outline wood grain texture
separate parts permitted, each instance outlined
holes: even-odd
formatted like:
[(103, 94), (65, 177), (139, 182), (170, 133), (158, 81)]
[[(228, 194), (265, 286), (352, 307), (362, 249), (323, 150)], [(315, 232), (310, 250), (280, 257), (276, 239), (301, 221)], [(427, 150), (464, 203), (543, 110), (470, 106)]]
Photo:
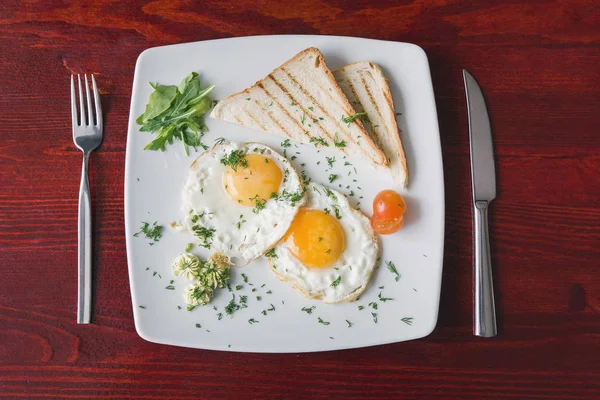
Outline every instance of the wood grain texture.
[[(67, 1), (5, 0), (0, 3), (0, 311), (0, 397), (143, 399), (258, 398), (557, 399), (600, 399), (600, 31), (600, 3), (591, 0), (514, 2), (404, 1), (297, 0), (293, 3), (260, 1)], [(235, 36), (282, 33), (347, 35), (418, 43), (428, 52), (441, 127), (446, 187), (446, 241), (440, 318), (436, 331), (423, 340), (356, 350), (294, 355), (265, 355), (195, 351), (152, 344), (141, 340), (134, 331), (128, 284), (123, 221), (124, 158), (131, 86), (135, 61), (140, 52), (151, 46)], [(483, 87), (492, 118), (498, 171), (498, 198), (491, 208), (491, 232), (501, 336), (487, 341), (471, 336), (471, 300), (472, 252), (469, 153), (462, 68), (468, 68)], [(70, 73), (95, 73), (99, 82), (105, 113), (106, 139), (91, 159), (95, 256), (94, 325), (76, 325), (77, 202), (81, 157), (71, 142), (68, 83)]]

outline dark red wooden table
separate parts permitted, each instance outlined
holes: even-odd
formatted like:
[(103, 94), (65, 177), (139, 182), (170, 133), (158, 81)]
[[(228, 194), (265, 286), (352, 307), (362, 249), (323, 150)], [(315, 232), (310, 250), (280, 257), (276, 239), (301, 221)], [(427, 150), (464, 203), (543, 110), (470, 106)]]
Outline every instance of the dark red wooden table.
[[(240, 1), (220, 0), (196, 5), (189, 1), (1, 1), (0, 10), (0, 397), (71, 398), (358, 398), (510, 398), (515, 399), (600, 398), (600, 9), (597, 1), (468, 2), (299, 0), (292, 2)], [(438, 108), (446, 181), (446, 235), (443, 284), (438, 327), (430, 337), (416, 341), (348, 351), (293, 355), (238, 354), (184, 349), (147, 343), (135, 334), (128, 283), (123, 218), (123, 179), (127, 122), (134, 65), (139, 52), (151, 46), (235, 36), (278, 33), (301, 33), (347, 35), (418, 43), (429, 55)], [(491, 230), (500, 330), (496, 339), (476, 339), (471, 332), (472, 237), (467, 119), (461, 69), (468, 68), (484, 88), (492, 118), (497, 156), (498, 198), (491, 208)], [(90, 161), (95, 233), (93, 326), (76, 325), (77, 205), (81, 158), (71, 139), (68, 82), (70, 73), (96, 73), (105, 112), (106, 139)]]

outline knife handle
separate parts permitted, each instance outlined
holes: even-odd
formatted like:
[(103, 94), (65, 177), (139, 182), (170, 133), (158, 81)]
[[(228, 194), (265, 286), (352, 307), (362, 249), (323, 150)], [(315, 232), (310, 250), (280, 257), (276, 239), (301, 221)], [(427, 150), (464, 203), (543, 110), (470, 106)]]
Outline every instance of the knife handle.
[(497, 331), (495, 307), (490, 250), (488, 224), (488, 201), (475, 201), (474, 206), (475, 244), (474, 277), (474, 335), (482, 337), (492, 337), (497, 335)]

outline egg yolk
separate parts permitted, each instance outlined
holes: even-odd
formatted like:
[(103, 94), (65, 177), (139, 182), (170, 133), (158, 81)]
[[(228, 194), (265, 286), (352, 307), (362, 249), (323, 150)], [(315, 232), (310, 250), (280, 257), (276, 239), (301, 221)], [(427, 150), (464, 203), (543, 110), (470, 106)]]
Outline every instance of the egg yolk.
[(246, 154), (247, 167), (237, 166), (236, 170), (228, 166), (224, 178), (225, 189), (231, 199), (241, 204), (248, 206), (255, 206), (257, 200), (263, 201), (269, 199), (273, 192), (278, 193), (282, 178), (282, 171), (274, 160), (258, 154)]
[(320, 210), (310, 209), (301, 209), (296, 216), (284, 237), (285, 242), (293, 255), (309, 268), (324, 268), (329, 266), (337, 260), (345, 249), (345, 237), (343, 229), (336, 218)]

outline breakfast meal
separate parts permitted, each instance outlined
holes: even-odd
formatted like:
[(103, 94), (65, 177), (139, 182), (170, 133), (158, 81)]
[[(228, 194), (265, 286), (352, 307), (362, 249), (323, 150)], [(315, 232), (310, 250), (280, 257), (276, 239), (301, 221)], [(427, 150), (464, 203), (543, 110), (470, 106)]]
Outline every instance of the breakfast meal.
[[(287, 150), (294, 141), (336, 153), (345, 166), (353, 167), (349, 157), (359, 158), (378, 171), (386, 171), (400, 187), (406, 188), (408, 177), (405, 154), (399, 134), (390, 89), (380, 67), (370, 62), (358, 62), (330, 72), (319, 49), (308, 47), (249, 88), (219, 101), (209, 116), (282, 136), (283, 155), (271, 147), (258, 143), (234, 143), (220, 137), (210, 149), (199, 141), (206, 130), (203, 117), (214, 104), (208, 96), (214, 86), (201, 89), (198, 74), (191, 74), (178, 86), (152, 85), (153, 91), (145, 111), (137, 120), (143, 131), (159, 133), (145, 149), (162, 150), (175, 139), (181, 140), (187, 155), (187, 146), (205, 149), (191, 165), (183, 187), (182, 201), (183, 219), (172, 226), (193, 234), (197, 240), (196, 244), (215, 253), (205, 262), (191, 252), (192, 242), (172, 265), (173, 274), (192, 282), (184, 292), (188, 310), (208, 304), (218, 288), (227, 288), (230, 292), (230, 266), (242, 267), (261, 256), (267, 257), (272, 272), (307, 298), (317, 299), (329, 304), (355, 301), (365, 290), (379, 260), (379, 241), (376, 234), (391, 234), (403, 227), (406, 205), (401, 195), (394, 190), (385, 190), (374, 196), (372, 217), (368, 218), (348, 200), (356, 194), (346, 184), (348, 198), (337, 180), (339, 174), (329, 173), (328, 182), (338, 184), (336, 189), (316, 182), (292, 162), (300, 152), (287, 159)], [(146, 222), (141, 232), (148, 231), (147, 238), (160, 237)], [(336, 161), (335, 155), (325, 158), (331, 171)], [(390, 261), (386, 266), (399, 280), (399, 273)], [(234, 293), (227, 314), (237, 306)], [(241, 296), (244, 309), (248, 297)]]

